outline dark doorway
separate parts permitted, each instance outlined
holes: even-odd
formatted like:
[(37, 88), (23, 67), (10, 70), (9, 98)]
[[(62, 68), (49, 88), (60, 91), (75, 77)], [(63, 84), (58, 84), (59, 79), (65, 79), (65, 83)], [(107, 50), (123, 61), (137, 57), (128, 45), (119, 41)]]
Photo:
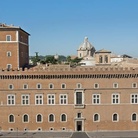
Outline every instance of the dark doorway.
[(82, 121), (77, 121), (77, 131), (82, 131)]

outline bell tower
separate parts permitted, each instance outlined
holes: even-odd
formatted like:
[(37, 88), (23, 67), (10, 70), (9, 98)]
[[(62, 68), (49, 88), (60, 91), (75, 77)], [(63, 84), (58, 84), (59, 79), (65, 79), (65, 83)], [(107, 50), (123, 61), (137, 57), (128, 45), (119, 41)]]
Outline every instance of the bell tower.
[(14, 69), (23, 68), (27, 66), (28, 66), (29, 62), (29, 35), (31, 35), (19, 27), (17, 27), (13, 25), (8, 25), (0, 23), (0, 69), (7, 69), (9, 70)]

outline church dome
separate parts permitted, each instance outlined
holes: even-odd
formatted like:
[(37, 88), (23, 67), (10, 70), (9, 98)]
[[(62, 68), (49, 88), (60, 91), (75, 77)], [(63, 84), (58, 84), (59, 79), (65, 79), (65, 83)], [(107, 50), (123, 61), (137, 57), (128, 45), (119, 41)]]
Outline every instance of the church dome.
[(88, 41), (88, 37), (85, 37), (84, 40), (84, 42), (80, 45), (78, 50), (88, 50), (95, 49), (93, 45)]

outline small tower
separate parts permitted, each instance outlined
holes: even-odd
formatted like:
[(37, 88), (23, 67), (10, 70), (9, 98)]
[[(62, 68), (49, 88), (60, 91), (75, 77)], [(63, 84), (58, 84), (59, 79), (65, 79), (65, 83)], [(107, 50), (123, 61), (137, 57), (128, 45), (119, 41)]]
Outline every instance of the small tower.
[(26, 66), (28, 66), (29, 62), (29, 35), (31, 35), (19, 27), (15, 27), (17, 26), (2, 24), (1, 22), (0, 27), (0, 60), (0, 68), (11, 70), (9, 69), (15, 69), (22, 68)]

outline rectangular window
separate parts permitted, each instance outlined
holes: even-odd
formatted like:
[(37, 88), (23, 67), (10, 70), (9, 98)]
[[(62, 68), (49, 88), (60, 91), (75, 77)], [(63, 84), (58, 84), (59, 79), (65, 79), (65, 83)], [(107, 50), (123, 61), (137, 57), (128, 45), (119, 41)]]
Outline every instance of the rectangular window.
[(15, 95), (13, 94), (9, 94), (11, 95), (7, 95), (7, 105), (15, 105)]
[(9, 71), (12, 67), (12, 65), (11, 64), (7, 64), (7, 68)]
[(22, 98), (22, 105), (29, 105), (30, 103), (30, 98), (29, 94), (23, 94), (21, 98)]
[(82, 92), (76, 92), (76, 104), (82, 104)]
[(48, 104), (53, 105), (55, 104), (55, 94), (48, 94), (47, 100), (49, 100), (47, 102)]
[(11, 35), (6, 35), (6, 41), (11, 41)]
[(100, 94), (93, 94), (92, 97), (92, 103), (95, 104), (100, 104)]
[(112, 104), (119, 104), (120, 102), (120, 95), (118, 94), (112, 94)]
[(67, 94), (61, 94), (60, 97), (60, 104), (67, 104)]
[(132, 94), (131, 97), (131, 103), (133, 104), (137, 104), (138, 102), (138, 94)]
[(43, 95), (41, 94), (36, 94), (35, 97), (35, 104), (38, 105), (42, 105), (43, 103)]

